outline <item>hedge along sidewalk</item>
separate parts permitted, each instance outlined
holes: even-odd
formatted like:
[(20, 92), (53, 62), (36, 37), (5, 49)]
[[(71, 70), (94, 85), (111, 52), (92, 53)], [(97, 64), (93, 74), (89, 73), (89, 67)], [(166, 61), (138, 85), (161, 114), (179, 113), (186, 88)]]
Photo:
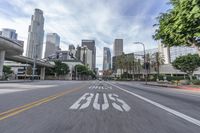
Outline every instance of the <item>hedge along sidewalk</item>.
[(180, 89), (189, 90), (200, 91), (200, 88), (195, 87), (191, 85), (182, 85), (180, 86), (167, 84), (163, 84), (154, 82), (155, 83), (148, 82), (147, 85), (152, 86), (157, 86), (162, 87), (173, 88)]

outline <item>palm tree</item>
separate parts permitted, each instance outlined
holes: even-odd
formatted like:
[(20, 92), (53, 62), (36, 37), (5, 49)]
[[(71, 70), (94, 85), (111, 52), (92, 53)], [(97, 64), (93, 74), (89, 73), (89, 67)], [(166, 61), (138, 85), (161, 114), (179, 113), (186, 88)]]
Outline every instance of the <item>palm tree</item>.
[(134, 68), (137, 72), (137, 75), (140, 75), (142, 65), (141, 64), (141, 60), (139, 58), (134, 64)]
[(145, 69), (147, 69), (147, 79), (149, 74), (150, 74), (150, 67), (151, 57), (149, 53), (147, 53), (146, 56), (146, 62), (143, 64), (146, 65)]
[(127, 57), (127, 67), (129, 71), (127, 71), (131, 74), (132, 72), (132, 77), (134, 80), (134, 69), (135, 61), (134, 54), (133, 54)]
[(121, 73), (120, 76), (121, 78), (122, 76), (122, 75), (124, 71), (124, 70), (126, 67), (126, 56), (123, 52), (121, 56), (117, 56), (116, 60), (118, 61), (116, 61), (117, 67), (118, 68), (119, 68), (121, 72), (119, 73)]
[(156, 72), (157, 72), (157, 80), (159, 80), (160, 70), (160, 65), (164, 64), (165, 60), (163, 55), (159, 52), (155, 52), (157, 53), (152, 54), (153, 59), (153, 63), (152, 63), (154, 67)]
[(122, 74), (123, 64), (123, 59), (122, 61), (121, 56), (119, 56), (115, 59), (118, 60), (116, 62), (117, 66), (116, 64), (118, 70), (119, 67), (120, 71), (120, 78)]

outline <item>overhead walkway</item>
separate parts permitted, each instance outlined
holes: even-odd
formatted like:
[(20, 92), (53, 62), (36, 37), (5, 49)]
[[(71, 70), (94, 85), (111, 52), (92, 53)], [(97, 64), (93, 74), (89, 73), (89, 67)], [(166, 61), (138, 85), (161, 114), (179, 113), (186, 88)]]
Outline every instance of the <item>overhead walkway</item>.
[[(4, 59), (13, 61), (18, 62), (29, 64), (33, 64), (34, 63), (34, 59), (23, 56), (22, 57), (23, 50), (23, 46), (17, 42), (7, 38), (0, 36), (0, 79), (2, 78), (3, 74), (3, 69)], [(41, 69), (43, 77), (44, 77), (45, 69), (45, 67), (51, 67), (51, 68), (55, 66), (51, 64), (47, 61), (43, 60), (38, 60), (37, 58), (36, 63), (36, 65), (40, 67), (41, 67)]]

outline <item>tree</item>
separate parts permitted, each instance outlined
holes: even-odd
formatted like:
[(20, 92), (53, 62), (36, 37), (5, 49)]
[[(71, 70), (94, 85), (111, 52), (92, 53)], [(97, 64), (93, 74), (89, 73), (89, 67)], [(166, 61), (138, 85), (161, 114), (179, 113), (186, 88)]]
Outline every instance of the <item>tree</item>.
[(122, 53), (122, 55), (116, 57), (117, 62), (116, 60), (117, 68), (118, 69), (119, 67), (121, 75), (119, 76), (121, 76), (124, 71), (125, 66), (126, 68), (125, 61), (126, 57), (124, 53)]
[(128, 68), (130, 72), (130, 75), (132, 71), (132, 77), (134, 80), (134, 74), (135, 70), (134, 72), (135, 68), (134, 70), (135, 63), (135, 59), (134, 54), (131, 55), (127, 57), (128, 64)]
[(3, 72), (6, 79), (7, 79), (9, 75), (13, 73), (13, 71), (12, 71), (10, 66), (8, 66), (4, 65), (3, 68)]
[(14, 71), (12, 71), (10, 66), (8, 66), (4, 65), (3, 68), (3, 70), (4, 74), (8, 75), (12, 73)]
[(76, 77), (82, 76), (80, 77), (84, 79), (87, 78), (87, 79), (90, 78), (94, 78), (92, 79), (96, 78), (96, 76), (95, 72), (89, 69), (88, 66), (82, 65), (76, 65), (75, 68), (76, 73), (75, 71)]
[(54, 68), (46, 68), (45, 70), (45, 74), (48, 75), (55, 75), (55, 71)]
[(179, 70), (183, 72), (187, 73), (190, 78), (190, 80), (192, 80), (192, 76), (194, 71), (199, 67), (200, 67), (200, 58), (198, 54), (187, 54), (189, 55), (181, 56), (175, 59), (172, 63), (173, 67), (174, 67)]
[(69, 71), (69, 66), (67, 64), (63, 63), (60, 61), (55, 61), (54, 64), (55, 62), (54, 72), (59, 76), (60, 75), (64, 75), (68, 74), (70, 70)]
[(199, 39), (200, 35), (200, 1), (198, 0), (170, 0), (170, 4), (172, 5), (172, 9), (165, 13), (163, 13), (156, 19), (158, 19), (158, 23), (153, 26), (158, 26), (153, 37), (156, 40), (161, 40), (161, 42), (167, 46), (178, 46), (182, 45), (189, 46), (195, 46), (200, 49), (200, 43)]
[(140, 78), (140, 76), (139, 76), (141, 72), (142, 64), (141, 66), (141, 61), (142, 60), (138, 59), (137, 60), (135, 63), (135, 69), (137, 72), (138, 78)]
[(157, 80), (160, 78), (158, 78), (160, 74), (160, 65), (164, 64), (164, 60), (165, 61), (164, 57), (161, 53), (157, 52), (153, 54), (152, 55), (152, 65), (155, 69), (155, 70), (157, 73)]

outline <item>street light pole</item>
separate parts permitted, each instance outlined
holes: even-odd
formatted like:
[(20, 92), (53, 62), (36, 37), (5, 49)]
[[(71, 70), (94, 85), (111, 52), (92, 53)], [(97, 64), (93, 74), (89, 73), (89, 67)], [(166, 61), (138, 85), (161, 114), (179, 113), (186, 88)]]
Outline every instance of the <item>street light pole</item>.
[(35, 72), (36, 66), (37, 56), (36, 51), (37, 53), (37, 46), (39, 45), (35, 45), (34, 50), (34, 60), (32, 72), (32, 80), (34, 80)]
[(145, 74), (145, 84), (147, 84), (147, 80), (148, 72), (146, 65), (147, 65), (146, 62), (147, 64), (146, 59), (146, 52), (144, 43), (140, 42), (134, 42), (134, 44), (141, 44), (143, 46), (144, 58), (144, 68), (146, 73)]

